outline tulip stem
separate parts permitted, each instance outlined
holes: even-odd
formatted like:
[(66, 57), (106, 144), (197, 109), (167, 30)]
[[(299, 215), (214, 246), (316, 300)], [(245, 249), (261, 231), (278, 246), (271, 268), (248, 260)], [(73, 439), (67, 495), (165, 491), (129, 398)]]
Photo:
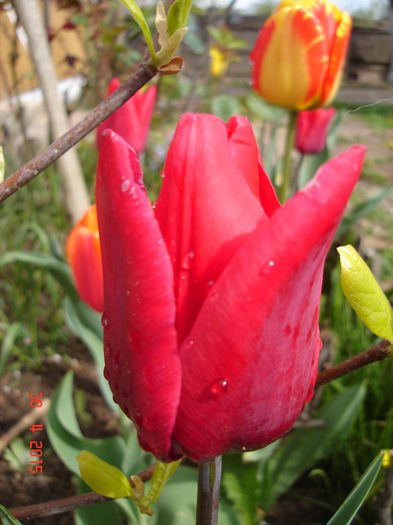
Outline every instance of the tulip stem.
[(289, 114), (286, 139), (285, 152), (283, 163), (282, 180), (281, 184), (278, 191), (278, 196), (281, 203), (283, 204), (287, 198), (290, 185), (291, 159), (292, 150), (294, 145), (297, 114), (298, 113), (292, 110)]
[(198, 485), (197, 508), (196, 525), (217, 525), (220, 494), (220, 487), (222, 463), (222, 456), (218, 456), (208, 461), (199, 463), (198, 468)]

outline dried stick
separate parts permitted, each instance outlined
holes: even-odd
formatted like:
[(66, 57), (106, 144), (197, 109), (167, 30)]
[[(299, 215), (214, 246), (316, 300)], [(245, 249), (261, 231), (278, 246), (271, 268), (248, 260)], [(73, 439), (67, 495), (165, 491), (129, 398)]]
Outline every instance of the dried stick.
[(50, 401), (49, 399), (42, 399), (42, 405), (40, 408), (36, 408), (31, 411), (24, 416), (11, 428), (0, 438), (0, 455), (10, 442), (22, 433), (32, 425), (38, 420), (43, 419), (49, 411)]
[(391, 344), (387, 341), (384, 340), (379, 343), (360, 353), (355, 355), (348, 359), (318, 374), (315, 386), (320, 386), (335, 379), (374, 362), (382, 360), (392, 355)]
[[(90, 492), (79, 495), (55, 500), (47, 502), (35, 504), (27, 506), (11, 508), (9, 510), (14, 517), (18, 519), (29, 519), (33, 518), (53, 515), (68, 512), (84, 506), (111, 501), (112, 499), (98, 494), (94, 492)], [(156, 465), (152, 465), (151, 467), (137, 474), (144, 482), (150, 480), (153, 474)]]
[(3, 182), (0, 186), (0, 203), (22, 187), (29, 182), (53, 163), (67, 151), (81, 140), (124, 103), (144, 85), (156, 75), (157, 71), (154, 67), (149, 64), (142, 64), (133, 76), (131, 77), (109, 97), (103, 101), (83, 119), (64, 134), (53, 142), (42, 152), (16, 171)]

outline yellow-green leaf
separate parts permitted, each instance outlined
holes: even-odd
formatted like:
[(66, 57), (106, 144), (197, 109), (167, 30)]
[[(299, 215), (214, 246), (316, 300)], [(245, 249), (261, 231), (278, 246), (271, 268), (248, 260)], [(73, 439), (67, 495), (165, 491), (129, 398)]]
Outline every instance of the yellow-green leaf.
[(139, 26), (145, 38), (151, 56), (154, 63), (155, 55), (156, 55), (154, 47), (152, 35), (150, 29), (146, 20), (139, 6), (135, 0), (120, 0), (128, 9), (136, 22)]
[(1, 146), (0, 147), (0, 183), (3, 182), (4, 178), (5, 170), (5, 163), (4, 159), (3, 150)]
[(151, 504), (155, 502), (158, 498), (165, 485), (170, 478), (178, 468), (182, 460), (183, 459), (178, 460), (170, 463), (157, 462), (151, 481), (149, 490), (147, 495), (140, 499), (137, 503), (141, 511), (142, 512), (151, 515)]
[(388, 300), (367, 265), (357, 252), (351, 245), (338, 248), (341, 266), (341, 282), (344, 293), (357, 315), (370, 331), (380, 337), (388, 340), (393, 344), (393, 318), (392, 309)]
[(102, 460), (95, 455), (84, 449), (77, 457), (82, 479), (92, 490), (101, 495), (112, 498), (116, 498), (131, 497), (133, 494), (133, 490), (129, 481), (125, 474), (115, 467)]
[(157, 5), (156, 12), (155, 23), (158, 35), (158, 42), (161, 48), (165, 48), (168, 43), (168, 21), (163, 2), (160, 0)]
[(176, 30), (185, 26), (187, 22), (188, 16), (191, 8), (192, 0), (176, 0), (172, 4), (168, 12), (168, 28), (169, 36), (173, 35)]
[(166, 47), (160, 50), (156, 55), (156, 59), (157, 65), (163, 65), (170, 62), (175, 53), (179, 46), (184, 36), (188, 29), (184, 27), (176, 30), (169, 38)]

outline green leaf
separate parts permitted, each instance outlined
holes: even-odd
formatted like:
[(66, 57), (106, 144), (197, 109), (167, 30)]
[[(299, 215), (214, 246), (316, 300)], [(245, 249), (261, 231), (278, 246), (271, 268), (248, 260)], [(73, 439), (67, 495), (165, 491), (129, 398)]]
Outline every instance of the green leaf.
[(124, 442), (121, 437), (117, 436), (100, 439), (94, 439), (83, 437), (76, 419), (72, 396), (72, 372), (68, 372), (63, 380), (52, 395), (49, 413), (47, 423), (47, 431), (52, 447), (68, 469), (79, 476), (79, 467), (76, 458), (81, 451), (86, 449), (104, 459), (110, 463), (115, 465), (120, 466), (124, 453)]
[[(79, 508), (74, 511), (75, 525), (124, 525), (122, 514), (126, 514), (123, 510), (119, 510), (119, 502), (131, 503), (131, 499), (118, 499), (88, 506)], [(79, 477), (76, 483), (78, 494), (89, 492), (90, 489)], [(128, 519), (126, 523), (129, 525), (137, 525), (138, 521), (134, 519)]]
[(216, 95), (212, 100), (212, 112), (225, 121), (231, 118), (233, 115), (241, 113), (241, 106), (238, 99), (236, 97), (228, 95)]
[(197, 470), (194, 468), (182, 466), (178, 469), (176, 476), (165, 486), (162, 495), (156, 503), (153, 516), (156, 520), (156, 524), (185, 525), (190, 525), (195, 523), (196, 500), (197, 492)]
[(187, 28), (183, 27), (176, 30), (169, 38), (165, 47), (159, 51), (156, 55), (156, 65), (164, 65), (168, 63), (172, 58), (176, 52), (183, 38), (187, 31)]
[(303, 473), (321, 459), (328, 456), (335, 446), (348, 435), (366, 393), (366, 388), (364, 383), (353, 387), (344, 389), (321, 407), (316, 416), (324, 422), (323, 427), (305, 428), (296, 429), (290, 435), (282, 439), (279, 447), (267, 463), (260, 463), (260, 472), (263, 476), (261, 490), (261, 503), (264, 510), (268, 509), (296, 480)]
[[(75, 516), (75, 521), (76, 525), (118, 525), (124, 525), (124, 521), (121, 516), (116, 506), (115, 502), (107, 502), (88, 506), (77, 509), (74, 514)], [(137, 521), (127, 521), (127, 525), (136, 525)]]
[(145, 38), (151, 57), (154, 62), (156, 55), (154, 47), (152, 35), (149, 28), (148, 24), (140, 8), (135, 0), (119, 0), (127, 7), (135, 21), (140, 28)]
[(158, 42), (161, 48), (165, 48), (168, 43), (168, 21), (163, 2), (160, 0), (157, 4), (155, 22), (156, 27), (158, 35)]
[(98, 457), (87, 450), (84, 450), (78, 455), (77, 459), (79, 466), (82, 479), (89, 487), (97, 493), (106, 497), (115, 498), (132, 497), (133, 491), (130, 482), (123, 472), (116, 467), (102, 460)]
[(18, 322), (15, 322), (8, 326), (3, 340), (1, 348), (0, 361), (0, 378), (3, 373), (9, 356), (14, 346), (16, 339), (20, 336), (26, 335), (26, 330), (22, 324)]
[(384, 189), (374, 196), (356, 205), (349, 214), (345, 216), (341, 222), (338, 230), (336, 236), (338, 238), (344, 235), (345, 232), (356, 222), (361, 219), (365, 217), (369, 214), (381, 204), (383, 200), (384, 200), (393, 193), (393, 185)]
[(169, 463), (165, 463), (158, 461), (154, 470), (149, 489), (148, 494), (141, 499), (139, 503), (140, 508), (148, 512), (151, 506), (158, 498), (166, 484), (180, 465), (181, 459), (180, 460)]
[(173, 35), (178, 29), (186, 26), (188, 17), (192, 4), (192, 0), (175, 0), (169, 9), (168, 14), (168, 32), (169, 36)]
[(367, 496), (376, 479), (381, 467), (383, 461), (384, 453), (382, 450), (375, 458), (364, 473), (352, 491), (338, 510), (330, 520), (327, 525), (350, 525)]
[(22, 525), (20, 521), (15, 518), (4, 506), (0, 504), (0, 519), (3, 525)]
[(66, 321), (71, 330), (82, 340), (90, 352), (97, 368), (100, 390), (108, 406), (112, 410), (117, 412), (119, 409), (113, 400), (113, 396), (108, 383), (103, 374), (105, 364), (104, 361), (103, 342), (102, 337), (98, 337), (95, 332), (83, 323), (78, 314), (78, 311), (70, 300), (66, 299), (65, 304)]
[(28, 264), (51, 272), (58, 282), (64, 289), (77, 312), (82, 322), (98, 335), (102, 337), (102, 328), (100, 320), (100, 315), (94, 311), (81, 300), (76, 290), (71, 270), (69, 266), (65, 261), (53, 256), (38, 252), (18, 251), (10, 251), (0, 258), (0, 266), (17, 263)]
[(351, 245), (348, 245), (337, 248), (340, 256), (341, 270), (341, 282), (344, 294), (359, 318), (372, 333), (393, 343), (393, 316), (392, 309), (389, 302), (372, 273), (368, 266), (357, 252)]
[(234, 510), (237, 514), (239, 523), (243, 525), (255, 525), (260, 521), (257, 514), (258, 500), (258, 493), (259, 483), (257, 479), (257, 464), (251, 464), (245, 465), (242, 461), (241, 456), (238, 455), (224, 458), (223, 478), (222, 482), (228, 497), (233, 503)]
[(286, 111), (280, 108), (271, 105), (267, 103), (254, 93), (251, 93), (246, 99), (246, 103), (247, 107), (251, 114), (255, 115), (260, 118), (264, 121), (273, 122), (281, 122), (286, 116)]

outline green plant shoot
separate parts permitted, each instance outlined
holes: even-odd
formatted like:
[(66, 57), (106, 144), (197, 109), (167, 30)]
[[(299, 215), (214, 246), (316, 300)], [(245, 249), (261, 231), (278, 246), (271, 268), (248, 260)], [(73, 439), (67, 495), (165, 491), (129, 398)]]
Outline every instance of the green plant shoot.
[(112, 498), (133, 497), (133, 489), (127, 477), (117, 468), (102, 460), (87, 450), (83, 450), (77, 457), (78, 462), (82, 479), (92, 490), (101, 495)]
[(140, 28), (145, 38), (153, 62), (155, 58), (155, 51), (153, 42), (153, 38), (149, 27), (144, 15), (139, 6), (135, 0), (120, 0), (128, 9), (131, 15)]
[(135, 0), (120, 0), (129, 10), (132, 16), (140, 28), (145, 38), (151, 57), (153, 66), (158, 67), (168, 64), (174, 56), (187, 30), (186, 23), (191, 6), (192, 0), (176, 0), (169, 10), (167, 16), (163, 2), (159, 1), (157, 5), (155, 23), (158, 34), (158, 41), (161, 49), (157, 52), (155, 51), (152, 34), (143, 13)]
[(165, 485), (180, 465), (182, 459), (169, 463), (157, 462), (153, 475), (148, 493), (145, 497), (142, 498), (137, 502), (141, 512), (150, 515), (152, 514), (151, 505), (157, 500)]
[(393, 316), (392, 309), (388, 300), (366, 263), (351, 245), (348, 245), (337, 248), (339, 253), (341, 266), (341, 281), (343, 290), (346, 297), (359, 318), (371, 332), (382, 338), (386, 339), (393, 344)]

